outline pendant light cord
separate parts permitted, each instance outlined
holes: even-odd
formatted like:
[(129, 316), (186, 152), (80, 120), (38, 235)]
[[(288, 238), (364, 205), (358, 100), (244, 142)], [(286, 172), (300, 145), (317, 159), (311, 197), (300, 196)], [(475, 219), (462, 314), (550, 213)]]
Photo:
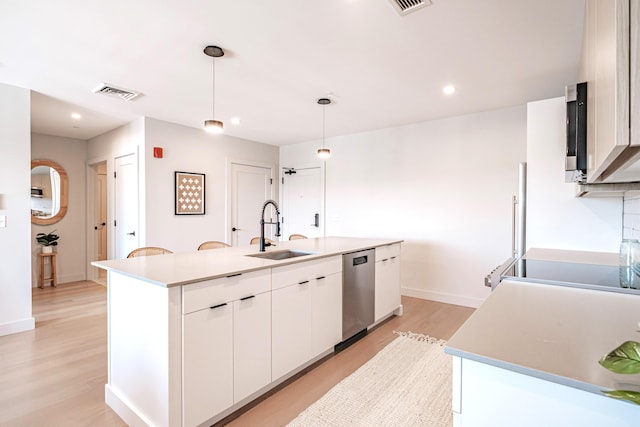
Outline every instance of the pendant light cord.
[(212, 57), (212, 119), (214, 120), (216, 119), (215, 114), (215, 57)]
[(325, 139), (326, 121), (325, 115), (326, 109), (326, 105), (323, 105), (323, 150), (325, 147)]

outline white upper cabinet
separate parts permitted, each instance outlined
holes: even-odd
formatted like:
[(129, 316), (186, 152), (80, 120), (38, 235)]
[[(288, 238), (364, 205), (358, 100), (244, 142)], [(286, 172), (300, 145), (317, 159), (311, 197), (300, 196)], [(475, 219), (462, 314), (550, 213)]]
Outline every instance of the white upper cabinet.
[(589, 183), (608, 182), (627, 182), (640, 180), (640, 165), (633, 165), (640, 157), (640, 142), (638, 138), (638, 128), (640, 124), (638, 117), (638, 18), (640, 0), (588, 0), (586, 4), (584, 39), (580, 73), (580, 81), (588, 81), (587, 115), (588, 119), (587, 138), (588, 162), (587, 179)]

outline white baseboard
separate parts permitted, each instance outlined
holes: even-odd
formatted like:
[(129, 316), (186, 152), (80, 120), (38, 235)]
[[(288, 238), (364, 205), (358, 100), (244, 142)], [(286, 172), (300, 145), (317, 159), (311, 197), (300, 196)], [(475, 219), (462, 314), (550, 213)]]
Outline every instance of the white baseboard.
[(23, 332), (26, 331), (35, 329), (35, 320), (34, 316), (29, 318), (23, 319), (7, 323), (0, 324), (0, 336)]
[(112, 389), (107, 383), (105, 386), (105, 401), (110, 408), (130, 427), (146, 427), (154, 425), (135, 411), (131, 406), (126, 403), (124, 399), (120, 397), (116, 390)]
[(452, 294), (403, 287), (401, 289), (401, 295), (423, 299), (444, 303), (469, 307), (477, 308), (485, 301), (482, 298), (468, 297)]

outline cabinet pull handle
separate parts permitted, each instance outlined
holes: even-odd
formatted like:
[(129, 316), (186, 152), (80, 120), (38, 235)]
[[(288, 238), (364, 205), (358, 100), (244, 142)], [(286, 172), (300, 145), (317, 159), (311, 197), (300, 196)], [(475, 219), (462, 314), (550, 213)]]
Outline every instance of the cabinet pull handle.
[(396, 259), (396, 256), (394, 256), (390, 258), (391, 260)]
[(388, 261), (388, 258), (386, 258), (381, 261), (384, 262)]
[(299, 285), (307, 284), (309, 281), (307, 280), (305, 281), (299, 282)]
[(319, 276), (321, 277), (317, 277), (316, 280), (320, 280), (325, 279), (325, 276)]
[(228, 275), (225, 277), (230, 278), (239, 276), (243, 273), (238, 273), (234, 274)]
[(210, 307), (210, 309), (214, 309), (222, 307), (227, 305), (227, 303), (220, 303), (222, 304), (218, 304)]
[(256, 295), (252, 295), (250, 296), (244, 297), (239, 300), (243, 301), (248, 300), (256, 297), (254, 296)]

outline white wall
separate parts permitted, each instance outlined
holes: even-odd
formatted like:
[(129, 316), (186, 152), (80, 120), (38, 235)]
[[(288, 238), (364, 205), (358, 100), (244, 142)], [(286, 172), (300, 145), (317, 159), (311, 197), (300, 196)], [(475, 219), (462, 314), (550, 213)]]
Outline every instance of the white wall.
[[(165, 247), (175, 252), (193, 251), (205, 240), (227, 241), (227, 162), (233, 160), (272, 164), (276, 172), (278, 164), (278, 147), (258, 143), (233, 137), (226, 134), (212, 135), (198, 129), (179, 125), (151, 118), (142, 118), (127, 125), (90, 140), (88, 147), (89, 164), (107, 160), (107, 177), (113, 176), (114, 157), (134, 152), (138, 152), (140, 199), (140, 246), (156, 246)], [(174, 171), (205, 173), (206, 177), (206, 215), (174, 215)], [(107, 187), (109, 210), (108, 220), (109, 234), (109, 258), (113, 257), (113, 180), (109, 178)], [(153, 158), (153, 147), (163, 147), (163, 158)], [(278, 185), (274, 182), (274, 194), (278, 194)], [(260, 219), (256, 212), (256, 223)]]
[[(145, 118), (145, 142), (144, 155), (146, 166), (146, 241), (147, 245), (165, 247), (175, 252), (195, 251), (200, 243), (209, 240), (228, 241), (228, 231), (230, 227), (227, 217), (227, 162), (231, 160), (271, 164), (274, 168), (274, 178), (277, 178), (278, 156), (278, 147), (254, 142), (226, 135), (211, 135), (199, 129), (184, 126), (149, 118)], [(174, 171), (204, 173), (206, 186), (205, 215), (174, 215)], [(153, 157), (153, 146), (163, 147), (164, 158), (160, 159)], [(277, 179), (274, 179), (274, 195), (278, 194)], [(259, 220), (259, 212), (256, 212), (256, 224)]]
[(0, 228), (0, 315), (0, 336), (32, 329), (35, 325), (31, 307), (31, 282), (30, 253), (31, 249), (30, 216), (30, 164), (31, 158), (30, 135), (30, 90), (0, 84), (0, 160), (0, 215), (6, 216), (6, 228)]
[[(114, 244), (115, 232), (113, 225), (114, 217), (114, 184), (113, 179), (108, 179), (114, 175), (115, 158), (131, 154), (139, 155), (139, 151), (143, 150), (145, 137), (144, 128), (145, 119), (141, 118), (89, 140), (87, 146), (87, 165), (95, 164), (106, 161), (107, 167), (107, 230), (107, 250), (108, 258), (113, 258), (115, 250)], [(140, 229), (139, 230), (140, 242), (144, 242), (145, 231), (144, 224), (140, 219), (144, 217), (145, 207), (143, 198), (141, 198), (139, 214)], [(144, 177), (144, 159), (138, 158), (140, 176)], [(87, 248), (93, 248), (96, 243), (92, 234), (88, 236)], [(144, 180), (142, 179), (138, 182), (139, 194), (144, 194)]]
[(85, 249), (87, 233), (86, 214), (86, 185), (85, 162), (87, 154), (87, 142), (83, 140), (72, 139), (34, 133), (31, 137), (31, 158), (52, 160), (61, 165), (67, 173), (69, 182), (68, 191), (68, 209), (65, 217), (55, 224), (49, 225), (31, 224), (32, 279), (32, 286), (37, 286), (39, 267), (39, 260), (37, 254), (42, 250), (35, 240), (36, 233), (49, 232), (55, 230), (60, 237), (59, 243), (56, 249), (58, 253), (57, 260), (57, 277), (58, 283), (66, 283), (86, 279), (86, 256)]
[(622, 236), (622, 196), (612, 197), (575, 197), (576, 185), (571, 183), (565, 183), (564, 171), (566, 147), (565, 128), (565, 116), (566, 104), (563, 97), (528, 103), (527, 108), (527, 171), (528, 175), (527, 214), (527, 248), (536, 247), (592, 251), (617, 252)]
[(103, 134), (89, 140), (87, 146), (87, 158), (91, 161), (110, 160), (113, 164), (113, 158), (137, 152), (138, 147), (144, 144), (144, 118), (140, 118), (125, 125)]
[(630, 239), (640, 239), (640, 191), (629, 191), (624, 194), (623, 209), (623, 238)]
[[(483, 285), (483, 276), (509, 256), (511, 247), (511, 197), (517, 193), (518, 165), (526, 156), (526, 108), (522, 106), (512, 108), (327, 139), (326, 144), (332, 151), (332, 157), (326, 163), (326, 183), (327, 235), (397, 238), (404, 239), (402, 258), (402, 279), (403, 294), (432, 300), (477, 307), (490, 292)], [(313, 162), (319, 141), (281, 147), (280, 163), (290, 167)]]

